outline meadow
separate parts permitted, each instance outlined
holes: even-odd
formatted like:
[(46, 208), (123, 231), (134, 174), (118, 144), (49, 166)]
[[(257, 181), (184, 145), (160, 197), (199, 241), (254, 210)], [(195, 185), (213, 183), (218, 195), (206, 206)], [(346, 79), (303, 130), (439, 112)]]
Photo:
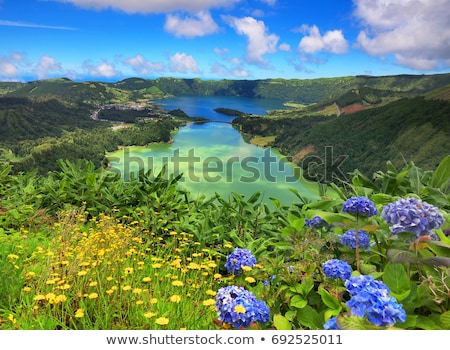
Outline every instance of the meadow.
[(297, 193), (298, 203), (285, 207), (273, 198), (273, 208), (262, 202), (258, 192), (248, 198), (236, 193), (228, 198), (219, 197), (191, 199), (188, 193), (176, 187), (181, 175), (176, 177), (164, 173), (140, 172), (126, 181), (87, 162), (59, 162), (61, 169), (40, 177), (33, 173), (12, 174), (10, 165), (0, 169), (0, 329), (82, 330), (151, 329), (181, 330), (260, 329), (292, 330), (297, 329), (418, 329), (431, 330), (450, 329), (450, 238), (448, 234), (450, 218), (450, 155), (432, 171), (425, 171), (410, 163), (397, 170), (390, 163), (371, 180), (357, 171), (352, 173), (351, 182), (332, 187), (336, 197), (329, 198), (321, 185), (321, 200), (310, 202)]

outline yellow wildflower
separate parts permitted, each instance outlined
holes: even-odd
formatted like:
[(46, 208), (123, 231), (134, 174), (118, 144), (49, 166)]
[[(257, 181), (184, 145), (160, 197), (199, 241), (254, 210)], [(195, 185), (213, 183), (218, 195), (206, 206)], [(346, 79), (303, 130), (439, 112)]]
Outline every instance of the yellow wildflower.
[(90, 299), (94, 299), (98, 298), (98, 293), (94, 293), (96, 292), (89, 294), (88, 297)]
[(176, 280), (172, 282), (173, 287), (174, 286), (178, 286), (182, 287), (184, 284), (183, 282), (179, 280)]
[(144, 317), (149, 318), (151, 318), (155, 316), (157, 314), (153, 312), (148, 312), (144, 314)]
[(252, 277), (246, 277), (245, 280), (246, 281), (249, 283), (254, 283), (257, 281)]
[(211, 290), (207, 290), (206, 293), (208, 295), (214, 296), (218, 293), (215, 291)]
[(151, 298), (150, 301), (151, 304), (156, 304), (158, 301), (158, 299), (156, 298)]
[(174, 295), (170, 297), (170, 301), (175, 303), (179, 303), (181, 300), (181, 296), (177, 295)]
[(84, 316), (84, 312), (83, 309), (80, 308), (76, 310), (75, 317), (77, 318), (81, 318)]
[(210, 306), (215, 304), (215, 299), (206, 299), (208, 300), (203, 301), (203, 305), (206, 306)]
[(167, 325), (169, 323), (169, 319), (165, 317), (161, 317), (155, 320), (155, 322), (156, 324), (161, 325)]
[(151, 282), (151, 278), (149, 277), (145, 277), (141, 280), (144, 282)]

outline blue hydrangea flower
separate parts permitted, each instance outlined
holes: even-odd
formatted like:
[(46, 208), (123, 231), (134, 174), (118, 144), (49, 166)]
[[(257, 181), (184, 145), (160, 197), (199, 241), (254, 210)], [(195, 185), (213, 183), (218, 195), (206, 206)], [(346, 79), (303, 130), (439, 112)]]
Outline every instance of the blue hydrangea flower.
[(351, 266), (345, 261), (337, 259), (331, 259), (324, 263), (322, 267), (323, 273), (324, 273), (326, 277), (336, 279), (338, 278), (344, 281), (351, 277), (352, 271)]
[(348, 199), (343, 203), (342, 210), (344, 213), (348, 213), (352, 215), (370, 217), (378, 214), (378, 211), (375, 205), (372, 201), (365, 197), (355, 196)]
[(229, 271), (227, 272), (237, 275), (242, 272), (242, 267), (245, 266), (253, 267), (256, 263), (256, 259), (251, 253), (248, 249), (235, 248), (233, 252), (228, 256), (225, 264), (225, 268)]
[(419, 199), (411, 197), (406, 198), (401, 198), (396, 201), (386, 205), (382, 211), (381, 216), (387, 223), (391, 224), (390, 228), (391, 234), (398, 234), (402, 232), (409, 232), (415, 234), (416, 237), (433, 234), (433, 230), (439, 228), (443, 225), (444, 219), (442, 214), (438, 208)]
[(337, 319), (336, 317), (332, 317), (325, 322), (324, 327), (325, 330), (340, 330), (337, 323)]
[[(347, 230), (340, 238), (341, 244), (348, 246), (352, 249), (356, 249), (356, 230)], [(367, 250), (370, 246), (370, 237), (366, 231), (362, 230), (358, 230), (358, 244), (360, 248), (365, 249)]]
[(346, 287), (352, 298), (346, 304), (350, 309), (353, 316), (366, 317), (369, 321), (378, 326), (392, 326), (397, 322), (405, 322), (406, 318), (406, 313), (403, 309), (401, 304), (398, 304), (395, 298), (389, 295), (390, 290), (383, 282), (376, 280), (371, 276), (363, 275), (350, 277), (345, 283)]
[(219, 320), (228, 324), (238, 329), (249, 327), (251, 323), (258, 323), (262, 324), (270, 321), (270, 312), (265, 302), (256, 298), (254, 294), (242, 287), (238, 286), (228, 286), (219, 289), (216, 296), (215, 308), (218, 314)]
[(326, 221), (324, 220), (319, 216), (316, 216), (311, 219), (312, 220), (305, 219), (305, 224), (307, 228), (312, 228), (319, 229), (323, 227), (327, 227), (328, 225)]

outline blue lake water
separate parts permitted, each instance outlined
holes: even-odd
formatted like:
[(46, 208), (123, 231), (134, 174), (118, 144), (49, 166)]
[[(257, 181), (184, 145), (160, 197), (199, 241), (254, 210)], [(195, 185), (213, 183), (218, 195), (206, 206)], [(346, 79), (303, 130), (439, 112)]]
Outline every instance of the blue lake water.
[[(262, 193), (264, 200), (270, 203), (269, 197), (277, 198), (281, 203), (288, 205), (299, 200), (289, 189), (296, 190), (303, 196), (312, 200), (318, 199), (317, 185), (298, 180), (294, 174), (294, 167), (278, 156), (271, 149), (259, 147), (245, 142), (241, 134), (228, 123), (210, 122), (198, 124), (190, 124), (181, 128), (174, 136), (173, 144), (152, 144), (145, 147), (130, 147), (108, 155), (112, 167), (127, 177), (130, 172), (136, 172), (139, 168), (150, 169), (157, 173), (166, 165), (169, 173), (183, 175), (179, 185), (195, 196), (202, 195), (209, 197), (217, 193), (226, 199), (234, 192), (240, 193), (248, 197), (258, 191)], [(199, 96), (183, 96), (156, 102), (164, 104), (164, 109), (171, 110), (179, 108), (190, 116), (201, 116), (216, 121), (232, 122), (233, 118), (213, 111), (219, 107), (234, 109), (248, 113), (264, 115), (266, 110), (279, 109), (284, 107), (281, 101), (235, 97)]]

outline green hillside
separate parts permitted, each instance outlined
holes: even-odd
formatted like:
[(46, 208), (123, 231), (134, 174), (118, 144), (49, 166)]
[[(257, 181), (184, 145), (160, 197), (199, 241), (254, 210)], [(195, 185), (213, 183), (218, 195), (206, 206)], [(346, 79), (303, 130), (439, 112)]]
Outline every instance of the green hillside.
[(306, 174), (315, 179), (326, 177), (331, 180), (326, 168), (326, 159), (333, 153), (333, 162), (339, 157), (345, 159), (339, 166), (341, 176), (358, 169), (368, 176), (381, 167), (390, 159), (397, 167), (411, 161), (425, 169), (433, 169), (443, 157), (449, 154), (450, 130), (450, 103), (446, 101), (424, 99), (422, 96), (410, 99), (402, 99), (383, 106), (336, 117), (305, 116), (301, 118), (288, 118), (284, 117), (263, 119), (244, 117), (235, 119), (234, 124), (244, 133), (263, 136), (276, 135), (275, 139), (270, 145), (280, 150), (282, 154), (287, 155), (304, 168)]
[(396, 92), (410, 95), (419, 95), (446, 86), (450, 84), (450, 74), (436, 74), (434, 75), (357, 76), (313, 79), (275, 79), (253, 80), (212, 80), (169, 78), (148, 79), (132, 78), (113, 83), (89, 82), (74, 82), (67, 78), (42, 80), (25, 83), (0, 83), (0, 94), (22, 97), (31, 96), (54, 95), (69, 101), (95, 104), (134, 101), (142, 99), (159, 99), (173, 95), (214, 95), (268, 98), (276, 98), (286, 101), (292, 101), (308, 104), (321, 102), (339, 97), (345, 94), (349, 91), (364, 88)]

